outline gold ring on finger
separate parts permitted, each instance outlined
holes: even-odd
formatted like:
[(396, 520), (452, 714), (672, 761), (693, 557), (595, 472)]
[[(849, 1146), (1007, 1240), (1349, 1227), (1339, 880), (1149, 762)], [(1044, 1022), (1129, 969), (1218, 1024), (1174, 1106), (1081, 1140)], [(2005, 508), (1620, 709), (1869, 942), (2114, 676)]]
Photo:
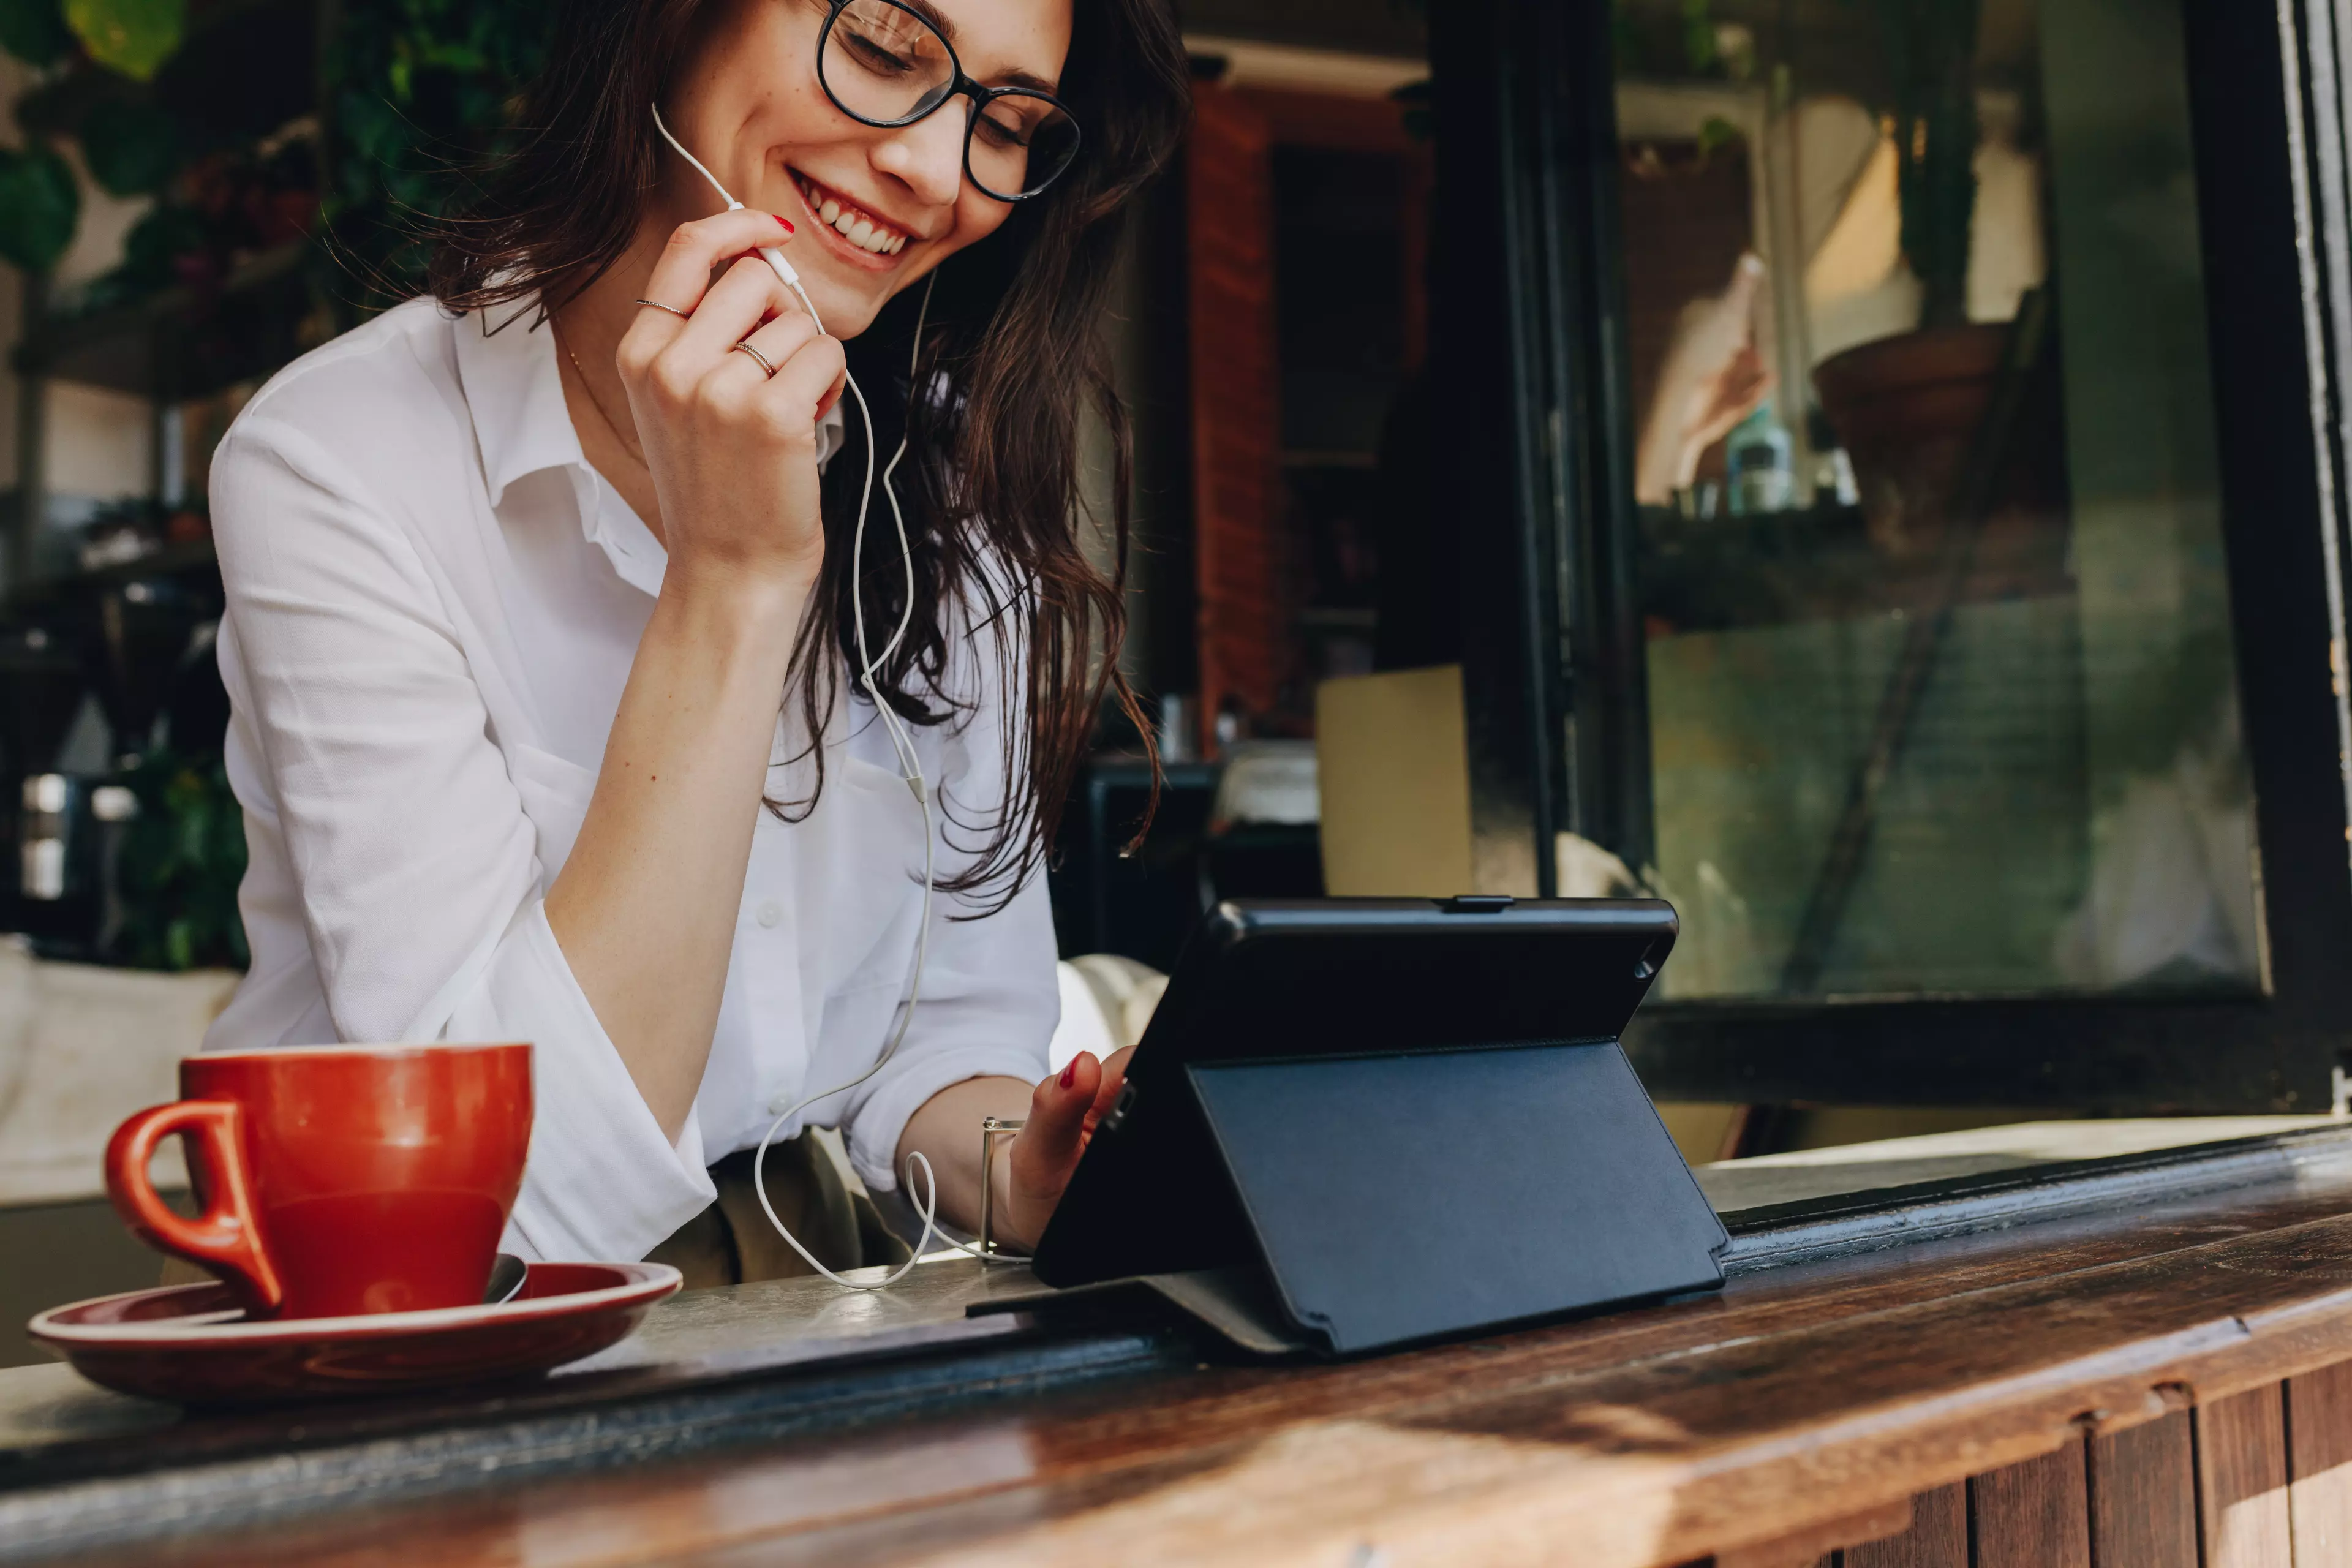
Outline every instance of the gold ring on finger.
[(642, 307), (650, 307), (671, 314), (684, 320), (691, 320), (690, 312), (658, 301), (647, 299), (637, 299), (634, 302)]
[(739, 342), (732, 345), (733, 350), (746, 353), (759, 363), (771, 379), (778, 373), (778, 367), (747, 340)]

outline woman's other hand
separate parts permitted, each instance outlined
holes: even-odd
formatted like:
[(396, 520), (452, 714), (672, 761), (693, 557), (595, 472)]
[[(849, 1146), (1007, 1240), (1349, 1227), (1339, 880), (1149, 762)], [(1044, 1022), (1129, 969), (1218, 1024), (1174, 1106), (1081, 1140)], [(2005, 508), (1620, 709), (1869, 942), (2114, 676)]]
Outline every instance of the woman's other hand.
[[(823, 559), (824, 537), (819, 504), (816, 426), (843, 390), (845, 362), (841, 343), (823, 334), (756, 249), (790, 241), (791, 226), (774, 216), (747, 208), (681, 225), (672, 235), (651, 274), (645, 297), (688, 314), (642, 306), (620, 342), (616, 362), (659, 504), (658, 527), (674, 577), (741, 584), (782, 581), (803, 591), (814, 582)], [(752, 355), (733, 347), (748, 342), (776, 370), (772, 377)]]
[(1099, 1060), (1090, 1052), (1081, 1052), (1058, 1074), (1036, 1084), (1024, 1128), (1010, 1142), (1004, 1205), (1000, 1212), (1005, 1241), (1024, 1250), (1033, 1247), (1044, 1231), (1097, 1127), (1118, 1096), (1132, 1046)]

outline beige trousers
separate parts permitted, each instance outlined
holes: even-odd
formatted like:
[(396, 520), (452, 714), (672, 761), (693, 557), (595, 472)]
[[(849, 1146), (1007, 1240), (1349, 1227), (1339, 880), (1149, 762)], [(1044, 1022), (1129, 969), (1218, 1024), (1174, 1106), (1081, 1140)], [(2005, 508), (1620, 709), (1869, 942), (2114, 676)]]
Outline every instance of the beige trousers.
[[(769, 1148), (765, 1168), (765, 1190), (778, 1217), (824, 1266), (836, 1271), (872, 1265), (896, 1265), (907, 1259), (910, 1249), (887, 1226), (870, 1199), (847, 1189), (833, 1159), (812, 1139), (802, 1137)], [(709, 1168), (718, 1194), (716, 1201), (651, 1251), (646, 1260), (677, 1267), (688, 1289), (805, 1276), (815, 1272), (776, 1230), (761, 1208), (751, 1174), (754, 1151), (739, 1151)]]

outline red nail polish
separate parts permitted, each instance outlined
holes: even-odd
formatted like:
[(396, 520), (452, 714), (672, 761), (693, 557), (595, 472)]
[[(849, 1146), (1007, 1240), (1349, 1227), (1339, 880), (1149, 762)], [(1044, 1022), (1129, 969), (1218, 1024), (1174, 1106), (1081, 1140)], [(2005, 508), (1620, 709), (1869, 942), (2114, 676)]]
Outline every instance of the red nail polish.
[(1074, 1059), (1065, 1067), (1057, 1080), (1060, 1087), (1066, 1089), (1074, 1087), (1076, 1068), (1076, 1060)]
[(794, 226), (787, 220), (779, 215), (775, 215), (776, 220), (788, 235), (794, 233)]

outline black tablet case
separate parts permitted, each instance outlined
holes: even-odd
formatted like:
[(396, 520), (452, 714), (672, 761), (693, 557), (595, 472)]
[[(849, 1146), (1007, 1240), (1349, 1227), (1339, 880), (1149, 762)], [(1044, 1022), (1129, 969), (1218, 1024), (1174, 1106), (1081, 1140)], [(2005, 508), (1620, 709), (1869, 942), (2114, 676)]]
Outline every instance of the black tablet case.
[(1262, 1268), (1292, 1325), (1336, 1354), (1718, 1286), (1724, 1233), (1617, 1044), (1675, 935), (1672, 910), (1652, 901), (1327, 900), (1223, 906), (1189, 951), (1131, 1067), (1132, 1093), (1097, 1133), (1035, 1256), (1037, 1276), (1055, 1287), (1243, 1264)]

